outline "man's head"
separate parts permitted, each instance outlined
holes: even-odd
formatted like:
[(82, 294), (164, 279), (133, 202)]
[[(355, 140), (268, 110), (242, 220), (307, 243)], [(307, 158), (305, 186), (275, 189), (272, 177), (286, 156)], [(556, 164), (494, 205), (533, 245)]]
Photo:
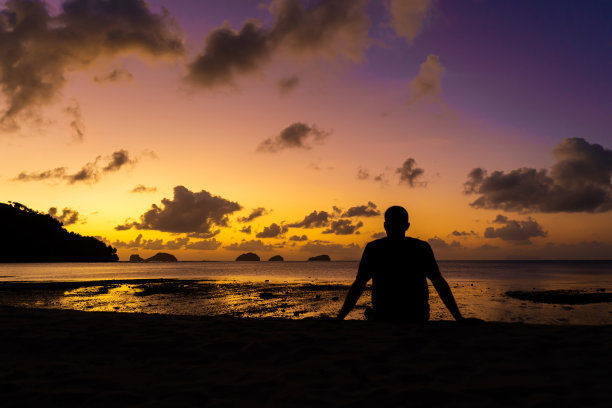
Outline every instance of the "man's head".
[(390, 206), (386, 211), (384, 215), (385, 219), (384, 226), (388, 237), (404, 237), (406, 232), (410, 226), (408, 213), (403, 207), (399, 206)]

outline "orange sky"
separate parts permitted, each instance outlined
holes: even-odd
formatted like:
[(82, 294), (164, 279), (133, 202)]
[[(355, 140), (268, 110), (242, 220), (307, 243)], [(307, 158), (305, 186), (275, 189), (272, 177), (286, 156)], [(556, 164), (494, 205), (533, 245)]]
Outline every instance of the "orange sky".
[[(462, 21), (458, 11), (428, 4), (426, 15), (410, 9), (428, 24), (397, 32), (389, 22), (394, 12), (367, 2), (344, 5), (360, 16), (350, 21), (333, 20), (323, 42), (312, 41), (305, 52), (291, 42), (310, 32), (281, 32), (278, 16), (244, 2), (237, 11), (214, 2), (157, 2), (140, 10), (147, 15), (161, 16), (159, 4), (166, 4), (178, 32), (164, 35), (179, 38), (184, 49), (178, 53), (159, 46), (128, 45), (119, 52), (101, 51), (87, 65), (69, 60), (57, 68), (65, 81), (53, 84), (53, 97), (36, 96), (16, 115), (7, 115), (18, 99), (7, 75), (2, 80), (5, 116), (0, 135), (0, 189), (2, 201), (17, 201), (44, 213), (53, 207), (79, 213), (75, 223), (64, 220), (68, 230), (104, 238), (117, 248), (121, 261), (138, 252), (144, 258), (160, 251), (173, 253), (181, 260), (229, 260), (250, 249), (266, 259), (276, 253), (295, 261), (327, 252), (334, 259), (358, 259), (365, 243), (382, 230), (382, 215), (348, 217), (348, 208), (364, 206), (381, 213), (390, 205), (403, 205), (409, 210), (412, 226), (408, 234), (429, 241), (439, 259), (609, 259), (612, 248), (611, 149), (608, 122), (591, 123), (609, 132), (557, 134), (555, 122), (522, 117), (520, 123), (490, 110), (502, 111), (510, 96), (487, 94), (487, 86), (477, 83), (476, 72), (466, 72), (437, 46), (442, 27), (448, 31), (448, 21)], [(255, 68), (244, 69), (236, 62), (220, 67), (231, 73), (233, 83), (202, 85), (186, 79), (196, 70), (189, 64), (207, 52), (201, 47), (224, 22), (206, 15), (225, 15), (237, 31), (248, 13), (260, 19), (269, 54), (254, 60)], [(521, 173), (516, 189), (507, 188), (491, 175), (497, 170), (504, 176), (520, 169), (548, 169), (536, 182)], [(471, 195), (463, 192), (470, 172), (476, 168), (487, 169), (486, 178)], [(327, 211), (328, 217), (312, 229), (294, 226), (314, 211)], [(35, 63), (46, 48), (23, 45), (25, 56), (18, 64)], [(326, 12), (324, 0), (316, 13), (303, 7), (303, 24), (324, 24), (316, 16)], [(214, 59), (233, 58), (241, 44), (229, 42)], [(69, 179), (89, 162), (92, 173), (84, 180)], [(256, 237), (274, 223), (282, 230), (275, 237)], [(278, 79), (298, 78), (292, 89), (279, 90)], [(587, 185), (604, 195), (584, 203)], [(203, 28), (194, 28), (185, 16), (197, 12)], [(257, 208), (265, 208), (264, 214), (249, 221), (239, 221)], [(523, 72), (512, 78), (500, 76), (492, 81), (521, 83)], [(594, 114), (576, 110), (575, 123), (583, 123)], [(472, 81), (471, 97), (482, 102), (469, 102), (461, 89)], [(542, 190), (533, 195), (521, 196), (532, 183)], [(176, 186), (183, 186), (188, 193), (183, 199), (174, 196)], [(153, 208), (158, 213), (152, 222), (142, 217)], [(48, 18), (62, 14), (57, 1)], [(479, 196), (489, 200), (484, 205), (470, 206)], [(141, 29), (147, 32), (164, 28), (156, 23)], [(52, 177), (44, 171), (66, 168)], [(10, 43), (5, 30), (0, 45)], [(592, 100), (592, 110), (606, 108)], [(212, 77), (213, 71), (203, 70), (197, 74)], [(119, 152), (118, 162), (111, 166), (114, 152)], [(131, 192), (139, 184), (148, 191)], [(116, 19), (130, 19), (117, 10)], [(100, 81), (114, 71), (121, 75)], [(348, 56), (347, 43), (357, 50)], [(407, 65), (398, 71), (397, 58)], [(547, 75), (535, 69), (529, 76)], [(400, 169), (411, 158), (414, 165)], [(132, 223), (128, 230), (115, 227)], [(206, 198), (208, 192), (222, 201)], [(49, 75), (43, 67), (39, 78)], [(473, 61), (475, 71), (483, 64)], [(558, 192), (560, 203), (551, 198)]]

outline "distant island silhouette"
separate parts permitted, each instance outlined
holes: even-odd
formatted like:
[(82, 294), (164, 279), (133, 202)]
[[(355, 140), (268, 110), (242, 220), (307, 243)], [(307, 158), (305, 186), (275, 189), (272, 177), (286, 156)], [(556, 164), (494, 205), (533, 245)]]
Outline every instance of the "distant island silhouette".
[(178, 262), (177, 258), (173, 255), (167, 253), (159, 252), (150, 258), (144, 259), (137, 254), (132, 254), (129, 259), (130, 262)]
[(284, 258), (280, 255), (275, 255), (268, 259), (270, 260), (267, 261), (284, 261)]
[(312, 257), (309, 258), (308, 261), (331, 261), (331, 258), (327, 255), (323, 254), (325, 255), (320, 255)]
[(46, 214), (40, 213), (16, 202), (0, 203), (0, 249), (0, 262), (113, 262), (118, 261), (116, 249), (96, 238), (66, 231), (61, 222)]
[(236, 261), (260, 261), (260, 258), (257, 254), (250, 252), (239, 255), (236, 259)]

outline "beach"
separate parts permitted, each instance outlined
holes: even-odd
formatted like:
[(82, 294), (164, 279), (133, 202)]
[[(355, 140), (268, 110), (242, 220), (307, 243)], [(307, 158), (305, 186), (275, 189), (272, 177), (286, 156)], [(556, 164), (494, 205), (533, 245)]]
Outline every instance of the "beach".
[(362, 321), (333, 321), (318, 319), (239, 318), (16, 308), (3, 306), (0, 310), (2, 336), (0, 378), (4, 406), (66, 405), (71, 406), (464, 406), (608, 406), (612, 393), (608, 382), (611, 377), (612, 326), (537, 325), (490, 322), (473, 325), (461, 325), (447, 320), (418, 325), (403, 325)]

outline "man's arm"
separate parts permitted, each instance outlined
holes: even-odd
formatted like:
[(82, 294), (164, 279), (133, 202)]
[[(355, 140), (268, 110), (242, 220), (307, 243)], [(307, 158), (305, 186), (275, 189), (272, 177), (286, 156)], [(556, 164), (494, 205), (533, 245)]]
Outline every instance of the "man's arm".
[(445, 305), (456, 320), (460, 321), (464, 320), (459, 310), (451, 290), (448, 284), (444, 278), (440, 275), (435, 275), (430, 278), (434, 287)]
[(347, 295), (344, 303), (336, 319), (343, 320), (353, 308), (359, 299), (365, 288), (368, 280), (363, 280), (358, 277), (351, 286)]

